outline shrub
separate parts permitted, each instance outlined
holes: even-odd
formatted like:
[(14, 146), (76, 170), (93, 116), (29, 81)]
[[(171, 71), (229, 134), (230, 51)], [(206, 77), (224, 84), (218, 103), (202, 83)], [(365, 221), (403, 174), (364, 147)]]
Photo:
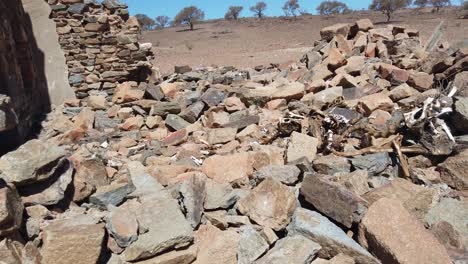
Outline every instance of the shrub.
[(396, 10), (407, 7), (411, 2), (412, 1), (404, 0), (373, 0), (370, 6), (369, 7), (370, 10), (379, 11), (386, 15), (387, 17), (387, 22), (389, 22), (391, 18), (391, 17)]
[(173, 21), (174, 25), (188, 25), (191, 31), (192, 29), (193, 31), (194, 25), (195, 23), (204, 19), (204, 12), (195, 6), (190, 6), (181, 10), (176, 16)]
[(322, 15), (327, 15), (340, 14), (345, 13), (349, 11), (349, 9), (345, 3), (337, 1), (324, 1), (318, 6), (316, 10)]
[(237, 20), (239, 16), (243, 9), (243, 7), (241, 6), (230, 6), (228, 10), (225, 15), (225, 19), (228, 20)]
[(257, 2), (255, 6), (250, 7), (250, 11), (252, 11), (256, 17), (261, 18), (264, 16), (264, 11), (266, 10), (267, 6), (267, 4), (265, 2), (261, 1), (262, 2)]
[(155, 21), (146, 15), (142, 14), (136, 14), (135, 16), (137, 19), (140, 25), (141, 30), (148, 31), (146, 30), (151, 30), (154, 26), (155, 25)]
[(157, 16), (155, 19), (155, 23), (157, 28), (164, 28), (169, 24), (170, 18), (167, 16)]
[(298, 10), (299, 12), (300, 6), (297, 0), (288, 0), (284, 5), (282, 8), (286, 16), (292, 16), (296, 17), (297, 15)]
[(451, 4), (450, 1), (451, 0), (431, 0), (431, 3), (434, 8), (435, 8), (437, 13), (439, 12), (440, 8), (444, 7), (445, 6), (449, 6)]

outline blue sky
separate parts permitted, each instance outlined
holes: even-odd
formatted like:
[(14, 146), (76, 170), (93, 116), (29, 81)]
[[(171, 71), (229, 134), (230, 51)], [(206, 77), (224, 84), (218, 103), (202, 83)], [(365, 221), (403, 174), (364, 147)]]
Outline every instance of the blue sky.
[[(254, 5), (259, 0), (230, 0), (226, 1), (220, 0), (121, 0), (129, 5), (129, 9), (131, 14), (143, 13), (153, 18), (159, 15), (166, 15), (172, 18), (184, 7), (192, 5), (196, 5), (204, 11), (206, 19), (211, 19), (224, 17), (224, 15), (229, 6), (234, 5), (244, 6), (244, 10), (240, 16), (250, 16), (253, 14), (249, 11), (249, 7)], [(268, 6), (266, 13), (267, 16), (277, 16), (284, 15), (281, 8), (286, 0), (264, 0)], [(358, 9), (367, 8), (372, 0), (341, 0), (344, 2), (352, 9)], [(301, 7), (306, 9), (309, 13), (316, 13), (315, 8), (320, 4), (321, 0), (300, 0)]]

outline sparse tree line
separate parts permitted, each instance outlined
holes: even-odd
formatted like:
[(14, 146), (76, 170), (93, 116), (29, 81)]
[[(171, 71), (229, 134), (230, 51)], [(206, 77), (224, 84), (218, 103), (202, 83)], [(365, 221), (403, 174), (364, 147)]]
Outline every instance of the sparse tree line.
[[(191, 31), (194, 29), (194, 24), (204, 20), (205, 16), (204, 12), (196, 6), (191, 6), (183, 8), (172, 20), (167, 16), (159, 16), (153, 19), (143, 14), (136, 15), (142, 30), (148, 30), (164, 28), (170, 25), (187, 25)], [(409, 7), (413, 5), (420, 8), (432, 6), (437, 13), (439, 9), (446, 6), (450, 6), (450, 0), (373, 0), (368, 9), (381, 12), (387, 17), (387, 21), (390, 21), (393, 14), (396, 10)], [(329, 15), (346, 14), (352, 11), (345, 3), (334, 0), (328, 0), (320, 3), (316, 10), (320, 15)], [(282, 7), (285, 16), (294, 17), (299, 15), (308, 14), (306, 10), (301, 8), (298, 0), (287, 0)], [(268, 7), (267, 3), (263, 1), (259, 1), (248, 9), (253, 13), (254, 17), (261, 18), (265, 17), (265, 12)], [(227, 11), (224, 17), (227, 20), (237, 20), (244, 9), (244, 6), (230, 6)], [(464, 9), (467, 9), (467, 1), (463, 2)]]

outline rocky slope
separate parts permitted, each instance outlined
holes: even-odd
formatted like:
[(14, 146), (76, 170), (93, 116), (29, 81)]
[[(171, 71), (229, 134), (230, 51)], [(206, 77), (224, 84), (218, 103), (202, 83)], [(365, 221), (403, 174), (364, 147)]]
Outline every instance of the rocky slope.
[[(193, 69), (186, 66), (176, 67), (176, 73), (159, 78), (140, 80), (105, 79), (105, 66), (86, 76), (99, 76), (99, 89), (83, 81), (75, 86), (78, 98), (56, 108), (49, 116), (39, 137), (0, 158), (0, 258), (7, 263), (313, 263), (464, 263), (467, 251), (466, 228), (468, 216), (466, 162), (467, 106), (467, 49), (462, 47), (422, 47), (417, 32), (408, 28), (390, 26), (376, 29), (370, 20), (360, 20), (353, 24), (340, 24), (321, 30), (322, 39), (298, 63), (238, 70), (232, 67)], [(117, 47), (124, 49), (128, 45), (120, 42)]]

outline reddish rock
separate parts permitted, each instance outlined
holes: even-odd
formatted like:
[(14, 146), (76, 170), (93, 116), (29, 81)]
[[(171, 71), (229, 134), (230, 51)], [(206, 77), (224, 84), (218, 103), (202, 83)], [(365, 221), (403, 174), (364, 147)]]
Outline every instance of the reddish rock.
[(242, 110), (246, 108), (245, 104), (238, 98), (236, 97), (229, 97), (225, 99), (224, 102), (225, 107), (228, 112), (233, 112)]
[(343, 36), (347, 37), (350, 30), (350, 28), (349, 24), (336, 24), (331, 26), (323, 28), (320, 32), (321, 38), (324, 40), (329, 41), (333, 39), (333, 37), (339, 34), (343, 35)]
[(372, 204), (382, 198), (389, 198), (397, 200), (401, 202), (408, 212), (412, 213), (416, 217), (421, 220), (423, 219), (433, 204), (436, 194), (434, 190), (414, 184), (407, 180), (401, 179), (394, 179), (391, 183), (379, 188), (377, 188), (363, 195), (363, 198)]
[(379, 109), (387, 111), (391, 111), (392, 110), (394, 106), (393, 101), (389, 98), (387, 94), (381, 93), (376, 93), (374, 94), (369, 95), (362, 97), (359, 101), (359, 102), (362, 106), (363, 110), (368, 114), (372, 113), (374, 110)]
[(236, 232), (231, 230), (223, 231), (211, 225), (202, 225), (195, 234), (195, 243), (198, 247), (198, 251), (197, 258), (194, 264), (209, 264), (214, 263), (237, 264), (237, 249), (240, 239), (240, 235)]
[(423, 92), (430, 89), (433, 85), (434, 81), (434, 75), (423, 72), (420, 72), (416, 73), (410, 74), (408, 83), (418, 90), (419, 91)]
[(237, 204), (238, 210), (243, 214), (249, 216), (251, 220), (252, 220), (260, 225), (279, 231), (285, 228), (290, 222), (292, 214), (297, 206), (297, 202), (294, 193), (290, 188), (271, 178), (267, 178), (255, 188), (251, 191), (249, 195), (242, 199)]
[(82, 264), (97, 263), (101, 253), (105, 232), (102, 224), (69, 226), (58, 224), (52, 224), (45, 228), (42, 235), (43, 243), (41, 252), (42, 256), (42, 263), (59, 264)]
[(452, 262), (446, 250), (436, 239), (430, 232), (425, 229), (424, 225), (409, 213), (408, 213), (400, 202), (394, 199), (382, 198), (370, 206), (366, 214), (359, 225), (359, 242), (384, 263), (391, 263), (424, 264), (431, 263), (450, 264)]
[(443, 181), (453, 188), (461, 191), (468, 190), (468, 173), (467, 175), (468, 167), (468, 150), (466, 150), (455, 156), (450, 157), (444, 162), (438, 166), (441, 173), (441, 177)]
[(141, 116), (134, 116), (136, 117), (131, 117), (125, 120), (120, 126), (121, 129), (124, 130), (128, 131), (133, 130), (139, 130), (144, 124), (144, 118)]
[(305, 200), (314, 206), (318, 210), (327, 216), (347, 227), (350, 228), (353, 223), (358, 223), (365, 213), (367, 206), (367, 202), (359, 196), (343, 187), (339, 184), (331, 181), (330, 177), (322, 175), (313, 175), (309, 174), (304, 177), (304, 180), (300, 189), (300, 193), (304, 196)]
[(243, 182), (247, 181), (253, 172), (253, 162), (247, 152), (246, 152), (223, 156), (218, 155), (214, 155), (210, 157), (205, 160), (202, 167), (202, 171), (210, 178), (219, 183), (224, 183)]
[(118, 85), (115, 91), (114, 97), (112, 98), (112, 102), (120, 104), (123, 103), (131, 102), (139, 100), (143, 98), (145, 91), (134, 88), (132, 88), (130, 83), (126, 82)]

